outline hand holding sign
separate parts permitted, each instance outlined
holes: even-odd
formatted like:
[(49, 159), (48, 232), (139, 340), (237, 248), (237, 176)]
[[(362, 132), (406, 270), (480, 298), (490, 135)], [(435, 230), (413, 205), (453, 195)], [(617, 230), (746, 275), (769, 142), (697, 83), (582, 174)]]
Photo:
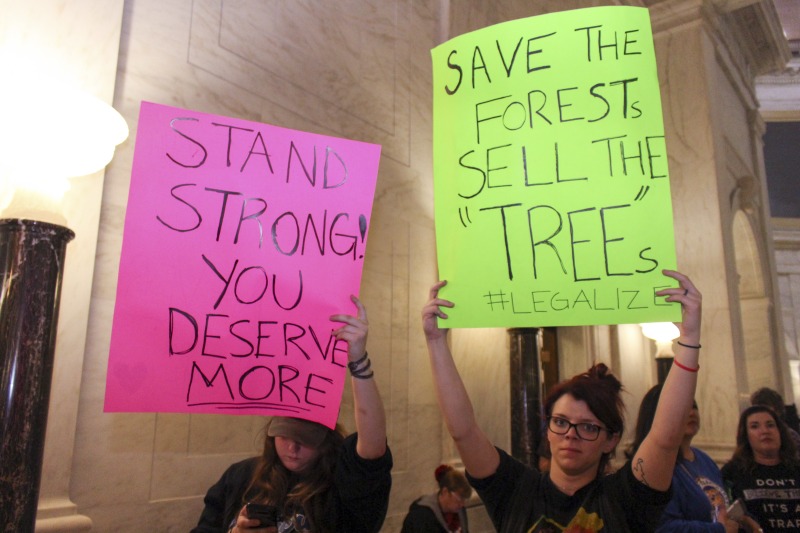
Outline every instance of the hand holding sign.
[(333, 331), (333, 335), (339, 340), (348, 342), (348, 358), (351, 363), (361, 358), (366, 352), (366, 346), (368, 326), (366, 310), (363, 305), (357, 297), (351, 295), (351, 299), (357, 308), (357, 316), (342, 314), (337, 314), (330, 317), (330, 321), (343, 323), (345, 325)]
[(350, 296), (357, 309), (357, 315), (337, 314), (330, 317), (332, 321), (344, 324), (332, 333), (337, 339), (348, 343), (348, 366), (351, 376), (355, 410), (355, 421), (358, 434), (357, 451), (359, 456), (366, 459), (376, 459), (384, 455), (387, 445), (385, 412), (374, 377), (374, 372), (366, 347), (368, 329), (367, 310), (358, 298)]
[(429, 300), (422, 311), (422, 316), (423, 330), (428, 341), (445, 339), (448, 330), (441, 321), (448, 318), (447, 313), (441, 309), (442, 307), (451, 308), (455, 305), (452, 302), (439, 298), (439, 290), (446, 285), (448, 281), (444, 280), (438, 282), (431, 287), (429, 294)]

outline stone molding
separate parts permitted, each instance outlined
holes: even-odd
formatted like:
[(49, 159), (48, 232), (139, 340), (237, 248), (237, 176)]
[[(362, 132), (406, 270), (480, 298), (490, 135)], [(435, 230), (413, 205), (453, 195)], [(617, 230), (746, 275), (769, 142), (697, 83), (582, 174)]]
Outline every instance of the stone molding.
[(773, 218), (772, 221), (774, 246), (776, 250), (789, 251), (800, 251), (800, 220), (794, 219), (787, 219)]
[[(742, 57), (737, 63), (754, 66), (756, 75), (783, 69), (791, 57), (788, 43), (783, 33), (778, 15), (772, 3), (749, 0), (645, 0), (645, 5), (649, 8), (654, 33), (675, 31), (685, 26), (703, 24), (715, 30), (725, 42), (727, 48), (734, 50)], [(747, 47), (742, 47), (740, 43), (747, 43)]]

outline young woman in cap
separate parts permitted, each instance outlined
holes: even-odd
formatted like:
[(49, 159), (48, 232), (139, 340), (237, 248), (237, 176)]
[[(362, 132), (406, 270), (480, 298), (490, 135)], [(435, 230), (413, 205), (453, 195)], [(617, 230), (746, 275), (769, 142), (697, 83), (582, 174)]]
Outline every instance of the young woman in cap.
[(680, 286), (655, 292), (670, 302), (680, 302), (682, 309), (681, 333), (673, 366), (666, 380), (651, 431), (631, 460), (616, 472), (606, 476), (608, 461), (620, 439), (623, 429), (621, 385), (604, 364), (597, 364), (588, 371), (554, 387), (544, 404), (552, 459), (548, 473), (542, 473), (519, 462), (494, 446), (477, 424), (473, 408), (448, 347), (447, 330), (440, 327), (440, 319), (448, 318), (443, 308), (454, 306), (452, 302), (439, 298), (438, 293), (445, 281), (432, 286), (429, 301), (423, 309), (422, 317), (438, 400), (448, 429), (459, 451), (470, 481), (484, 503), (497, 531), (507, 533), (557, 531), (590, 533), (600, 531), (618, 533), (652, 531), (663, 507), (667, 504), (673, 468), (683, 436), (684, 422), (691, 408), (696, 385), (700, 344), (701, 296), (689, 278), (677, 272), (664, 270), (664, 274), (676, 280)]
[[(391, 483), (392, 456), (387, 446), (384, 407), (373, 376), (366, 350), (368, 328), (366, 309), (354, 295), (352, 299), (357, 308), (357, 316), (343, 314), (333, 315), (330, 320), (344, 324), (334, 332), (335, 338), (348, 341), (348, 354), (355, 410), (356, 433), (346, 437), (339, 426), (334, 430), (313, 422), (287, 417), (274, 417), (267, 427), (262, 455), (232, 465), (215, 485), (210, 488), (204, 500), (205, 507), (193, 533), (374, 533), (380, 529), (386, 514)], [(269, 510), (272, 516), (257, 514)], [(268, 507), (258, 510), (257, 505)]]

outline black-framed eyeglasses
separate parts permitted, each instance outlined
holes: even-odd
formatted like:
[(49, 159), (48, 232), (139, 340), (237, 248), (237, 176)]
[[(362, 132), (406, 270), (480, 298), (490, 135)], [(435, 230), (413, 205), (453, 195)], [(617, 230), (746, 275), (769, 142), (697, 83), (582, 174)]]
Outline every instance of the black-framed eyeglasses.
[(548, 429), (555, 434), (564, 435), (568, 433), (570, 429), (574, 427), (577, 435), (580, 439), (588, 441), (593, 441), (597, 440), (602, 430), (611, 433), (610, 430), (599, 425), (587, 422), (573, 423), (566, 419), (552, 415), (548, 419)]

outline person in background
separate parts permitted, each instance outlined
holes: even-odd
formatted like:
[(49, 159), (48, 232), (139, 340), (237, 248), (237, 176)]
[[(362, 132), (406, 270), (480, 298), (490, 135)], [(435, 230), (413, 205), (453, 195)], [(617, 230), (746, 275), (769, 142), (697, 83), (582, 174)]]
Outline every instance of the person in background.
[(467, 517), (465, 510), (465, 502), (471, 497), (472, 489), (464, 475), (449, 465), (439, 465), (434, 473), (439, 488), (436, 493), (423, 496), (414, 501), (411, 505), (402, 525), (401, 533), (469, 533)]
[[(720, 470), (714, 461), (700, 449), (691, 446), (692, 441), (700, 429), (699, 410), (695, 401), (685, 425), (684, 433), (674, 470), (672, 476), (672, 497), (661, 517), (656, 533), (738, 533), (741, 524), (727, 516), (727, 509), (729, 505)], [(638, 414), (634, 440), (626, 455), (632, 457), (650, 430), (661, 393), (662, 385), (656, 385), (647, 392), (642, 400)], [(758, 531), (758, 527), (750, 518), (744, 517), (745, 529)]]
[[(789, 428), (796, 432), (800, 432), (800, 418), (798, 415), (797, 406), (793, 403), (784, 405), (784, 421)], [(800, 447), (799, 450), (800, 453)]]
[[(208, 491), (204, 500), (205, 505), (198, 523), (191, 533), (370, 533), (379, 531), (386, 515), (391, 484), (392, 457), (387, 443), (384, 407), (374, 379), (366, 349), (368, 328), (366, 309), (356, 297), (351, 296), (357, 310), (357, 316), (341, 314), (331, 316), (331, 320), (344, 324), (333, 332), (334, 337), (348, 342), (348, 357), (355, 411), (356, 432), (346, 438), (340, 426), (333, 430), (314, 422), (290, 417), (274, 417), (268, 422), (262, 455), (233, 464)], [(275, 524), (266, 527), (260, 518), (247, 514), (250, 503), (270, 506)]]
[(787, 407), (780, 393), (768, 387), (763, 387), (752, 393), (750, 399), (751, 405), (764, 405), (772, 408), (778, 418), (786, 424), (788, 433), (794, 444), (796, 449), (800, 452), (800, 433), (788, 425), (786, 417)]
[(741, 412), (737, 429), (736, 448), (731, 459), (722, 469), (723, 478), (732, 498), (742, 500), (748, 513), (766, 533), (800, 532), (800, 464), (794, 444), (788, 436), (787, 427), (771, 408), (763, 405), (753, 405)]
[(681, 333), (674, 364), (667, 377), (651, 430), (632, 459), (616, 472), (606, 476), (606, 466), (620, 439), (624, 424), (621, 384), (602, 362), (554, 387), (544, 403), (551, 454), (550, 469), (546, 474), (524, 465), (493, 445), (477, 423), (474, 409), (450, 352), (443, 320), (447, 318), (445, 309), (456, 304), (439, 297), (439, 291), (447, 282), (442, 280), (431, 288), (428, 302), (422, 309), (422, 319), (437, 397), (447, 427), (463, 461), (468, 479), (483, 501), (497, 531), (501, 533), (560, 531), (635, 533), (650, 531), (669, 499), (669, 490), (673, 468), (682, 439), (684, 422), (691, 408), (696, 386), (700, 345), (701, 295), (688, 277), (678, 272), (665, 270), (664, 274), (678, 282), (678, 286), (660, 290), (655, 293), (667, 301), (680, 303), (682, 312)]

